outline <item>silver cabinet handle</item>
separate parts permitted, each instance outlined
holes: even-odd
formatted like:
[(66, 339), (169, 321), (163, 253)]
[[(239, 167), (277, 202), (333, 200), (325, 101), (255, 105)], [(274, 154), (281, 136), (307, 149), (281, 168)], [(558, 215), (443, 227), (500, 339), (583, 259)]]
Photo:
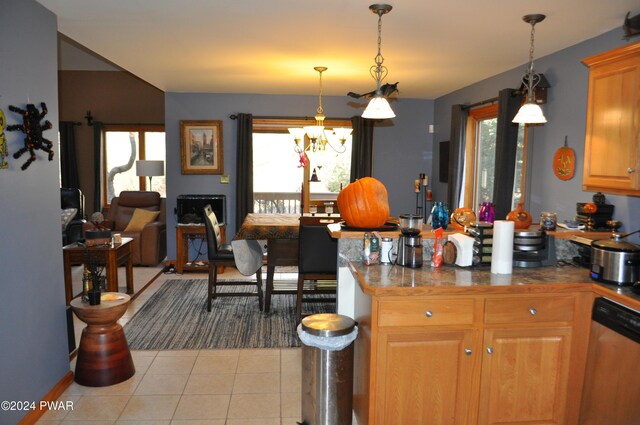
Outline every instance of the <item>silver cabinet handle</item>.
[(627, 174), (628, 173), (630, 174), (635, 172), (635, 169), (633, 168), (628, 168), (627, 170)]
[(466, 350), (465, 348), (465, 353), (468, 357), (469, 356), (472, 354), (472, 350), (467, 348)]
[(532, 315), (536, 315), (537, 313), (537, 309), (533, 308), (531, 308), (530, 310), (529, 308), (529, 313)]
[(493, 354), (494, 351), (492, 347), (487, 347), (487, 353), (489, 354)]
[(426, 317), (430, 317), (428, 318), (432, 317), (433, 313), (432, 312), (428, 310), (428, 311), (425, 312)]

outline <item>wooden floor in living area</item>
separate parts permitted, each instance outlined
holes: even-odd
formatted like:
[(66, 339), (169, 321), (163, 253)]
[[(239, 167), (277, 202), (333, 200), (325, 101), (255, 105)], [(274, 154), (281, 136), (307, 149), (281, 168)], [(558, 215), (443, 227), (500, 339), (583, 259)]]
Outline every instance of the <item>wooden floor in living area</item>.
[[(301, 348), (283, 349), (200, 350), (132, 351), (136, 372), (129, 380), (112, 386), (97, 388), (82, 386), (74, 382), (58, 400), (73, 402), (73, 411), (47, 411), (37, 424), (139, 425), (294, 425), (300, 420), (301, 404)], [(169, 279), (206, 279), (206, 273), (165, 274), (158, 268), (136, 268), (134, 270), (134, 287), (137, 294), (120, 322), (124, 325), (161, 285)], [(76, 319), (75, 325), (77, 341), (84, 325)], [(239, 272), (228, 268), (222, 276), (231, 278)], [(76, 360), (72, 360), (70, 366), (74, 371)], [(81, 279), (81, 270), (73, 273)], [(74, 294), (78, 283), (74, 276)], [(118, 280), (124, 282), (124, 274)], [(279, 276), (285, 280), (289, 276)]]

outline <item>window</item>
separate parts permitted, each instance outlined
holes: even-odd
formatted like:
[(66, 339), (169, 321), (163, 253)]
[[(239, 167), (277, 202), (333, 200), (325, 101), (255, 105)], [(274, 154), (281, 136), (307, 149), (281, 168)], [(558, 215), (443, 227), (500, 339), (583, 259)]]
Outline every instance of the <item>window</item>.
[(165, 160), (165, 135), (163, 126), (112, 126), (106, 125), (103, 129), (103, 135), (104, 145), (102, 178), (103, 186), (103, 205), (108, 205), (113, 197), (118, 196), (122, 190), (152, 190), (160, 193), (162, 197), (166, 197), (166, 183), (165, 176), (154, 176), (151, 181), (152, 187), (149, 187), (149, 177), (137, 177), (136, 172), (135, 161), (143, 159), (152, 160)]
[[(262, 213), (298, 213), (302, 210), (308, 213), (310, 204), (334, 201), (341, 188), (349, 183), (351, 160), (351, 137), (344, 143), (344, 152), (338, 153), (329, 145), (322, 151), (318, 149), (314, 152), (310, 145), (309, 139), (305, 137), (304, 146), (308, 164), (302, 168), (300, 154), (296, 152), (294, 140), (287, 130), (290, 127), (300, 127), (304, 125), (313, 125), (316, 121), (302, 120), (281, 120), (255, 119), (253, 137), (253, 171), (254, 211)], [(333, 120), (325, 120), (325, 128), (344, 127), (351, 127), (351, 121)], [(329, 142), (337, 149), (341, 150), (339, 141)]]
[[(496, 155), (496, 135), (498, 120), (498, 105), (494, 104), (470, 110), (467, 125), (467, 139), (466, 143), (463, 198), (460, 205), (476, 209), (483, 202), (492, 202), (493, 196), (495, 169), (501, 165), (495, 163)], [(512, 210), (516, 207), (518, 202), (523, 200), (525, 178), (523, 178), (526, 172), (526, 134), (524, 125), (519, 125), (515, 170), (512, 199)]]

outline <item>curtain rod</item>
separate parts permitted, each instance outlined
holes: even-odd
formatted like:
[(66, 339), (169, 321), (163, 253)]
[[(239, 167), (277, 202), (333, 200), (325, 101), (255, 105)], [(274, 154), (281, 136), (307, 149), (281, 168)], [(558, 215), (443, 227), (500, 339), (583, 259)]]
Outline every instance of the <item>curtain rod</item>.
[[(253, 119), (270, 119), (277, 120), (275, 119), (284, 120), (310, 120), (315, 121), (315, 117), (306, 116), (302, 117), (282, 116), (253, 116)], [(328, 117), (324, 119), (328, 121), (335, 120), (350, 120), (350, 118)], [(233, 114), (228, 117), (233, 120), (235, 120), (239, 117), (235, 114)]]
[(467, 105), (463, 105), (462, 108), (466, 110), (467, 109), (471, 109), (471, 108), (495, 102), (499, 100), (498, 96), (493, 98), (487, 99), (471, 104)]

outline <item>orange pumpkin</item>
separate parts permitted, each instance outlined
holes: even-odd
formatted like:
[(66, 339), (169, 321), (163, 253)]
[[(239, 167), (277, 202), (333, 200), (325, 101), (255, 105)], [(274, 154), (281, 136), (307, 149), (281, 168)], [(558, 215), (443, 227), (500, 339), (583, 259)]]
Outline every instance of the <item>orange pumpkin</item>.
[(590, 203), (585, 203), (583, 207), (583, 211), (588, 214), (592, 214), (597, 212), (597, 206), (595, 203), (589, 202)]
[(360, 228), (375, 228), (380, 227), (385, 224), (389, 216), (389, 208), (387, 191), (384, 185), (376, 179), (371, 177), (364, 177), (350, 184), (340, 191), (337, 200), (337, 205), (341, 215), (348, 226)]

